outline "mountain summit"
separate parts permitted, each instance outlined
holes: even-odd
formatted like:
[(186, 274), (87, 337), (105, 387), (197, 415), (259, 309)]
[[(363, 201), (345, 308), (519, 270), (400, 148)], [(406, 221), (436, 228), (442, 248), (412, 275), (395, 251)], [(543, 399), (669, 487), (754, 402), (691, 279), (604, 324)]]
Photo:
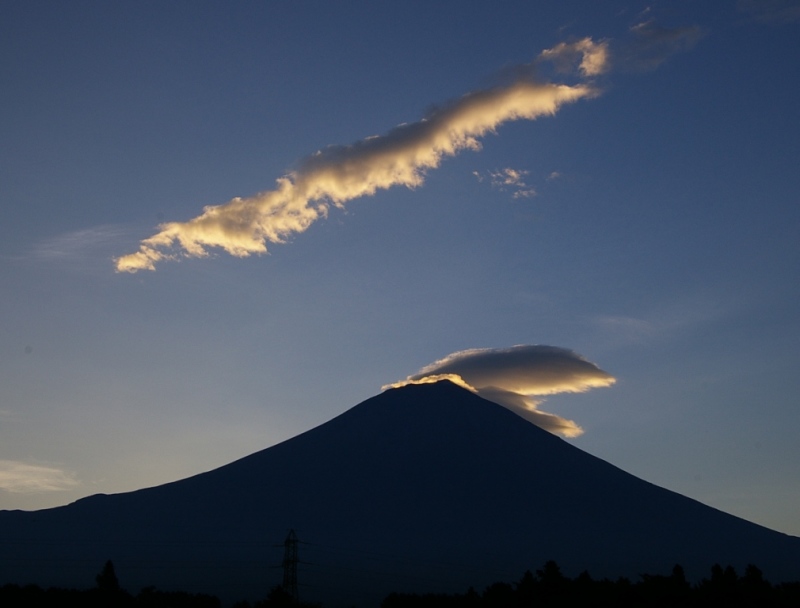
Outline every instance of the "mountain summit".
[(0, 511), (0, 582), (89, 586), (99, 566), (113, 558), (122, 585), (132, 589), (140, 585), (209, 592), (231, 599), (262, 597), (281, 580), (282, 541), (291, 528), (300, 538), (298, 574), (301, 598), (330, 604), (374, 604), (391, 591), (454, 592), (500, 580), (511, 581), (553, 559), (572, 576), (585, 569), (597, 577), (637, 576), (640, 572), (667, 573), (679, 562), (691, 577), (705, 576), (714, 562), (742, 569), (749, 563), (757, 564), (772, 581), (800, 579), (800, 539), (769, 530), (644, 481), (578, 449), (503, 408), (447, 381), (389, 390), (358, 405), (315, 429), (218, 469), (166, 485), (123, 494), (93, 496), (59, 508), (30, 512)]

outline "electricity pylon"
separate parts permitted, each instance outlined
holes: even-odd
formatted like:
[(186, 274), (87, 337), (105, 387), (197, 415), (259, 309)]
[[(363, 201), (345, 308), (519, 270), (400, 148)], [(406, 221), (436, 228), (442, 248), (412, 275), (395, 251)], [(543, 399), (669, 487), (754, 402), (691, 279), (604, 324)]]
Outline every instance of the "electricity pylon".
[(299, 599), (297, 579), (298, 549), (298, 539), (293, 529), (291, 529), (288, 534), (284, 542), (283, 575), (283, 590), (290, 596), (293, 603), (299, 603)]

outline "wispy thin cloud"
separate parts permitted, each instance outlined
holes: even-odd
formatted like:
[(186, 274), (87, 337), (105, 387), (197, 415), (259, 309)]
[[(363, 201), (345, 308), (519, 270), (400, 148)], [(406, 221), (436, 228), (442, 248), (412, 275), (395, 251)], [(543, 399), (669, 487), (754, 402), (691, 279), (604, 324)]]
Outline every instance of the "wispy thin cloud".
[(678, 53), (685, 52), (693, 48), (704, 35), (704, 31), (696, 25), (677, 27), (667, 27), (660, 25), (654, 18), (636, 24), (630, 28), (631, 39), (622, 43), (618, 48), (615, 57), (615, 67), (625, 70), (642, 71), (648, 71), (656, 69), (672, 56)]
[(800, 23), (800, 1), (796, 0), (739, 0), (736, 7), (741, 11), (749, 13), (759, 22), (775, 25), (779, 24)]
[(117, 244), (124, 233), (121, 227), (112, 225), (102, 225), (69, 232), (43, 239), (33, 245), (31, 252), (33, 257), (43, 260), (73, 260), (93, 256), (97, 251), (107, 249)]
[(407, 379), (382, 387), (386, 389), (405, 385), (450, 380), (486, 399), (508, 408), (524, 418), (546, 430), (567, 437), (576, 437), (584, 432), (576, 422), (539, 409), (543, 396), (564, 393), (582, 393), (594, 388), (610, 386), (616, 382), (615, 378), (574, 351), (557, 347), (541, 345), (519, 345), (510, 348), (492, 349), (472, 349), (453, 353), (427, 366)]
[(80, 484), (74, 473), (69, 472), (59, 468), (39, 465), (10, 460), (0, 460), (0, 490), (15, 493), (35, 493), (71, 490)]
[[(245, 198), (235, 198), (224, 204), (205, 207), (202, 214), (188, 221), (163, 223), (156, 234), (141, 241), (139, 251), (115, 259), (117, 272), (153, 271), (158, 263), (183, 257), (203, 257), (209, 255), (209, 248), (219, 248), (236, 257), (267, 253), (267, 243), (283, 243), (291, 236), (303, 232), (316, 220), (326, 217), (332, 207), (343, 208), (348, 201), (396, 186), (417, 187), (422, 185), (427, 171), (437, 168), (443, 160), (465, 150), (480, 150), (480, 139), (507, 122), (553, 115), (564, 105), (599, 95), (599, 90), (589, 81), (569, 85), (537, 82), (529, 74), (508, 85), (471, 93), (433, 112), (418, 122), (399, 126), (381, 136), (370, 137), (350, 145), (329, 147), (306, 158), (297, 170), (277, 179), (275, 189)], [(565, 71), (571, 62), (577, 62), (578, 73), (586, 78), (606, 70), (607, 45), (587, 38), (578, 42), (559, 45), (542, 53), (537, 61), (557, 62)]]
[(506, 168), (493, 171), (488, 171), (485, 175), (477, 171), (473, 171), (473, 175), (481, 182), (488, 177), (492, 187), (505, 191), (510, 190), (514, 199), (525, 198), (530, 198), (537, 195), (536, 190), (525, 181), (526, 176), (529, 175), (529, 171), (520, 169)]
[(593, 323), (600, 332), (609, 336), (609, 343), (639, 343), (647, 341), (662, 331), (655, 323), (644, 319), (626, 316), (602, 315), (594, 318)]
[(664, 303), (653, 309), (644, 311), (639, 316), (623, 315), (600, 315), (592, 317), (589, 322), (605, 345), (643, 344), (658, 340), (672, 339), (688, 331), (695, 331), (697, 327), (724, 319), (734, 314), (723, 298), (701, 293), (684, 296), (673, 301)]

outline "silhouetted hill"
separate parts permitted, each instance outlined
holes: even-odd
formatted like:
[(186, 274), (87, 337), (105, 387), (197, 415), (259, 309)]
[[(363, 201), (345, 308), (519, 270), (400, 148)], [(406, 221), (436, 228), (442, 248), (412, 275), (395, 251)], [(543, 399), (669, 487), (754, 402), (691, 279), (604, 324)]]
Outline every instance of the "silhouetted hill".
[(125, 494), (93, 496), (64, 507), (34, 512), (0, 512), (0, 582), (90, 586), (100, 565), (113, 558), (121, 584), (131, 590), (141, 585), (217, 594), (224, 598), (262, 597), (280, 580), (281, 542), (291, 527), (307, 545), (301, 545), (299, 575), (301, 597), (330, 604), (376, 603), (390, 591), (452, 592), (501, 580), (511, 580), (553, 558), (570, 575), (587, 568), (594, 577), (670, 572), (675, 562), (683, 565), (689, 577), (705, 576), (712, 563), (730, 564), (740, 570), (755, 562), (772, 581), (800, 579), (800, 539), (766, 529), (638, 479), (544, 431), (508, 411), (449, 382), (396, 388), (367, 400), (329, 422), (289, 440), (218, 469), (177, 482)]

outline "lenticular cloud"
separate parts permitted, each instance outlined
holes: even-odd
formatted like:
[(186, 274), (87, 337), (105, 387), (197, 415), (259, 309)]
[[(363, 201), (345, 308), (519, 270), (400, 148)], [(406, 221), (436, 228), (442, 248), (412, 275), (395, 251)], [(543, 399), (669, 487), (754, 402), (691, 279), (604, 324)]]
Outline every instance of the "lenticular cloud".
[(540, 345), (519, 345), (510, 348), (498, 349), (473, 349), (456, 352), (427, 366), (405, 380), (384, 387), (393, 388), (405, 385), (449, 380), (474, 392), (484, 398), (504, 406), (533, 423), (551, 432), (567, 437), (576, 437), (584, 432), (576, 422), (538, 409), (542, 396), (563, 393), (582, 393), (594, 388), (611, 386), (616, 379), (574, 351), (557, 347)]
[[(367, 138), (351, 145), (329, 147), (307, 158), (296, 171), (277, 179), (275, 188), (247, 198), (235, 198), (224, 204), (205, 207), (200, 215), (185, 222), (162, 223), (156, 234), (141, 241), (139, 251), (115, 259), (117, 272), (155, 271), (155, 265), (163, 260), (207, 256), (209, 248), (218, 247), (235, 257), (267, 253), (267, 243), (281, 243), (294, 234), (304, 232), (315, 220), (326, 217), (331, 207), (342, 208), (347, 201), (395, 186), (415, 187), (422, 184), (426, 172), (439, 166), (443, 159), (465, 150), (479, 150), (481, 138), (506, 122), (555, 114), (565, 104), (597, 95), (599, 91), (587, 81), (575, 84), (539, 83), (527, 77), (506, 86), (475, 92), (433, 112), (419, 122), (399, 126), (384, 135)], [(602, 73), (606, 58), (606, 45), (587, 38), (576, 44), (559, 46), (543, 53), (537, 61), (567, 62), (580, 61), (576, 71), (584, 78)]]

